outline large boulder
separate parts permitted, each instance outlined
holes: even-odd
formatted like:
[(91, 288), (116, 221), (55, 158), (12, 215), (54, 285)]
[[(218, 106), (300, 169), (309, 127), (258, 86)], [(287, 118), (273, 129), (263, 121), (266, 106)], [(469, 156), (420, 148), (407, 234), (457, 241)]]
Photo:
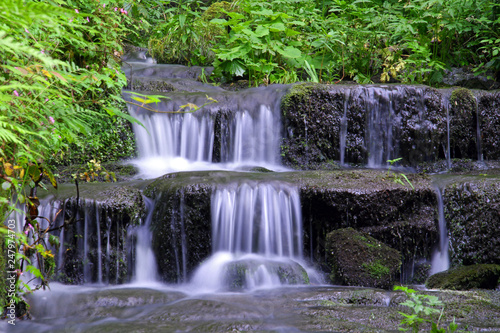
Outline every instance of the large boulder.
[(346, 228), (333, 231), (327, 235), (327, 259), (331, 267), (331, 271), (330, 278), (333, 283), (354, 286), (374, 287), (387, 289), (392, 287), (400, 270), (401, 264), (401, 256), (400, 252), (385, 245), (367, 234), (357, 231), (352, 228)]
[(429, 277), (426, 282), (426, 287), (429, 288), (443, 289), (460, 290), (468, 290), (477, 288), (488, 289), (494, 289), (500, 285), (500, 265), (488, 264), (479, 264), (477, 265), (463, 266), (459, 267), (435, 274)]

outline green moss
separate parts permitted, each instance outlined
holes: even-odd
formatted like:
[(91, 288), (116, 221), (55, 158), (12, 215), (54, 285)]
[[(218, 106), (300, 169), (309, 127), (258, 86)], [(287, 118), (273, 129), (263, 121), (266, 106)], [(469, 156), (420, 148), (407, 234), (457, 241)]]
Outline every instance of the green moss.
[(426, 287), (431, 288), (458, 290), (467, 290), (477, 288), (490, 289), (494, 289), (498, 286), (498, 282), (500, 278), (500, 265), (488, 264), (478, 264), (480, 265), (463, 266), (443, 272), (432, 275), (426, 282)]
[(326, 89), (326, 86), (321, 84), (309, 82), (302, 83), (293, 85), (287, 94), (282, 98), (281, 103), (281, 109), (285, 117), (288, 109), (291, 108), (296, 107), (297, 103), (301, 103), (305, 101), (309, 96), (313, 90), (318, 89), (322, 89), (322, 90)]
[(226, 19), (229, 17), (223, 12), (230, 12), (235, 11), (235, 7), (230, 3), (226, 1), (219, 1), (221, 2), (216, 2), (209, 6), (202, 15), (201, 19), (206, 22), (209, 22), (214, 19)]
[(330, 275), (333, 283), (341, 283), (349, 285), (390, 288), (394, 282), (394, 278), (401, 266), (400, 253), (366, 234), (360, 232), (351, 228), (334, 230), (327, 235), (327, 250), (328, 260), (332, 270)]
[(390, 269), (384, 265), (383, 265), (381, 261), (377, 261), (372, 263), (363, 263), (362, 265), (372, 277), (379, 279), (386, 275), (390, 274)]
[(460, 103), (462, 107), (466, 107), (466, 109), (475, 111), (476, 106), (475, 101), (474, 95), (473, 94), (469, 89), (465, 88), (458, 88), (452, 92), (450, 99), (451, 104), (456, 106)]

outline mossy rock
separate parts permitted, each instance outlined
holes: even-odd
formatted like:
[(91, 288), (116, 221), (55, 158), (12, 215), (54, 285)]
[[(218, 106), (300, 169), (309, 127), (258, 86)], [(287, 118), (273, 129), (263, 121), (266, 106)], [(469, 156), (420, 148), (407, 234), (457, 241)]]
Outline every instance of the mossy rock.
[(468, 89), (464, 88), (460, 88), (453, 91), (450, 98), (450, 108), (449, 112), (450, 116), (450, 154), (452, 158), (477, 158), (477, 104), (474, 94)]
[(391, 288), (394, 283), (401, 266), (401, 255), (399, 251), (391, 248), (365, 233), (359, 232), (351, 228), (336, 230), (328, 234), (326, 239), (327, 245), (327, 259), (331, 269), (330, 279), (332, 283), (366, 287)]
[(459, 290), (468, 290), (477, 288), (486, 289), (495, 289), (500, 283), (500, 265), (490, 264), (479, 264), (477, 265), (463, 266), (435, 274), (429, 277), (426, 282), (426, 287), (429, 288)]

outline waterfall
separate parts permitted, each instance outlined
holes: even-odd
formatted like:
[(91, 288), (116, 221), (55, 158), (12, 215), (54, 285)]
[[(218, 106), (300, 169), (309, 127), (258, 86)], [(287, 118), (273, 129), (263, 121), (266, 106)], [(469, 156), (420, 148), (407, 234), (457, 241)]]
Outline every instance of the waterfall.
[(135, 275), (133, 281), (139, 284), (157, 281), (157, 270), (156, 259), (151, 246), (152, 236), (150, 229), (154, 208), (154, 202), (150, 199), (144, 197), (146, 205), (147, 215), (142, 225), (138, 228), (135, 231), (137, 238), (136, 244), (135, 267)]
[(213, 241), (212, 247), (214, 251), (225, 251), (233, 253), (255, 253), (270, 256), (288, 257), (293, 258), (302, 256), (302, 227), (300, 202), (297, 189), (281, 184), (268, 183), (255, 185), (243, 184), (234, 189), (221, 188), (216, 190), (212, 197), (212, 219)]
[(398, 139), (395, 134), (395, 124), (398, 117), (395, 105), (402, 96), (400, 89), (389, 89), (386, 87), (370, 87), (364, 89), (364, 101), (367, 114), (367, 121), (365, 138), (366, 146), (368, 153), (368, 167), (374, 168), (387, 165), (387, 161), (398, 157)]
[(340, 121), (340, 148), (339, 146), (340, 152), (340, 165), (345, 165), (345, 152), (346, 148), (347, 132), (348, 126), (347, 113), (349, 102), (350, 90), (346, 90), (344, 94), (344, 99), (343, 108), (344, 106), (343, 112), (344, 110), (343, 115)]
[[(142, 171), (142, 176), (150, 178), (163, 175), (170, 172), (218, 169), (236, 169), (241, 166), (252, 165), (264, 166), (273, 169), (280, 169), (279, 144), (281, 136), (279, 104), (285, 88), (277, 87), (250, 88), (243, 92), (215, 91), (207, 94), (219, 101), (192, 113), (180, 113), (181, 106), (190, 103), (200, 106), (206, 102), (207, 93), (169, 93), (169, 97), (157, 104), (146, 109), (135, 104), (128, 104), (129, 113), (144, 125), (133, 124), (139, 158), (133, 162)], [(125, 98), (130, 100), (130, 96), (125, 95)]]
[[(211, 204), (213, 250), (214, 254), (197, 269), (191, 283), (196, 287), (211, 290), (217, 290), (234, 287), (248, 289), (277, 286), (283, 284), (304, 284), (303, 274), (307, 275), (306, 270), (299, 264), (302, 259), (302, 220), (299, 194), (296, 188), (284, 183), (275, 183), (255, 184), (247, 182), (242, 184), (217, 188), (212, 195)], [(285, 271), (289, 272), (290, 276), (283, 277)]]
[(442, 193), (440, 189), (436, 187), (436, 191), (438, 202), (438, 211), (439, 233), (440, 236), (439, 241), (439, 245), (434, 252), (432, 257), (432, 261), (430, 273), (431, 275), (439, 272), (444, 271), (449, 269), (449, 241), (448, 232), (444, 215), (444, 206), (443, 202)]

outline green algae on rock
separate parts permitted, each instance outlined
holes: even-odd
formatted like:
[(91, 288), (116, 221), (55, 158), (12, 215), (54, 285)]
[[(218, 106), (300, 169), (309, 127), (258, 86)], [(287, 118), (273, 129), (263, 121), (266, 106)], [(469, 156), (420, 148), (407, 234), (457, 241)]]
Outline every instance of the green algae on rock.
[(500, 285), (500, 265), (490, 264), (480, 264), (476, 265), (464, 266), (454, 268), (446, 271), (435, 274), (429, 277), (426, 282), (426, 287), (436, 289), (467, 290), (479, 288), (482, 289), (494, 289)]

